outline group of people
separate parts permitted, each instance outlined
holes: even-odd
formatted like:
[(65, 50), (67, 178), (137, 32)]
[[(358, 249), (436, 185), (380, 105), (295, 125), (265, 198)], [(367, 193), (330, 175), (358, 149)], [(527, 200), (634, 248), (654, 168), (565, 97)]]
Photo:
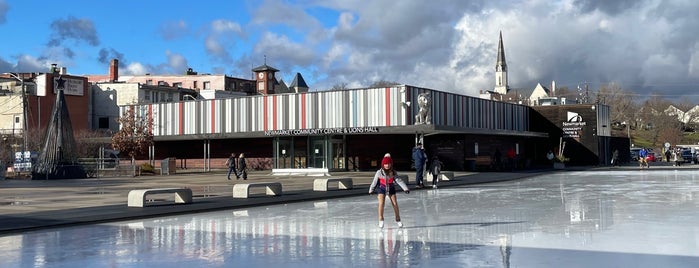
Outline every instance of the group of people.
[(430, 174), (432, 177), (432, 188), (437, 188), (438, 178), (443, 165), (436, 154), (428, 164), (427, 157), (424, 148), (419, 141), (413, 149), (412, 154), (413, 161), (416, 171), (416, 180), (417, 188), (424, 188), (424, 178), (425, 174)]
[(228, 159), (225, 164), (228, 168), (227, 180), (231, 180), (231, 174), (233, 173), (238, 181), (242, 176), (243, 180), (247, 180), (247, 167), (246, 162), (244, 157), (244, 153), (241, 153), (238, 157), (235, 153), (231, 153), (230, 157)]
[[(411, 192), (405, 181), (398, 176), (398, 172), (393, 167), (393, 161), (390, 154), (386, 153), (382, 159), (380, 169), (376, 172), (369, 189), (369, 194), (378, 194), (378, 227), (384, 228), (384, 215), (385, 199), (388, 196), (394, 211), (395, 219), (396, 223), (399, 228), (403, 227), (398, 206), (396, 192), (396, 184), (407, 194)], [(427, 164), (427, 156), (421, 143), (418, 142), (413, 149), (413, 158), (416, 171), (416, 180), (417, 188), (424, 188), (424, 173), (429, 172), (433, 177), (433, 188), (437, 188), (438, 179), (443, 165), (436, 155), (431, 161), (429, 170), (426, 168)]]

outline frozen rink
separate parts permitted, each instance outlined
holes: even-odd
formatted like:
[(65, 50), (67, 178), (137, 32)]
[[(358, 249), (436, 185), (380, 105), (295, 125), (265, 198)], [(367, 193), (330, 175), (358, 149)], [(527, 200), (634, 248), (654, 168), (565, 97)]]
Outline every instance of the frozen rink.
[(625, 170), (553, 173), (524, 180), (415, 191), (409, 194), (399, 193), (398, 198), (404, 229), (397, 228), (390, 202), (386, 206), (384, 230), (377, 227), (377, 201), (375, 195), (322, 201), (284, 204), (240, 210), (205, 213), (35, 231), (0, 237), (0, 267), (392, 267), (699, 267), (699, 172), (690, 170), (677, 171)]

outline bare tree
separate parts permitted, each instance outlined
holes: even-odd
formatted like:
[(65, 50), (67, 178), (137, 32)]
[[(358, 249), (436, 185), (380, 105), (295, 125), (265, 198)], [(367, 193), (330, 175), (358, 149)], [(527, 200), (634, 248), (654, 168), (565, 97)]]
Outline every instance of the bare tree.
[(333, 85), (333, 87), (329, 90), (346, 90), (348, 89), (347, 85), (349, 84), (343, 82), (338, 84)]
[(379, 87), (389, 87), (397, 85), (399, 85), (399, 83), (397, 82), (393, 82), (385, 80), (380, 80), (371, 84), (370, 87), (374, 88)]
[(636, 94), (622, 89), (618, 84), (614, 83), (609, 84), (600, 86), (600, 87), (596, 95), (596, 102), (602, 104), (607, 105), (611, 108), (610, 115), (610, 120), (613, 122), (629, 122), (633, 113), (633, 109), (635, 108), (634, 101)]
[(671, 104), (671, 102), (657, 95), (653, 95), (647, 100), (643, 104), (639, 118), (640, 122), (642, 122), (642, 126), (637, 129), (637, 133), (643, 138), (651, 142), (655, 146), (660, 145), (666, 141), (671, 141), (676, 140), (681, 141), (682, 137), (682, 128), (683, 124), (673, 115), (669, 115), (664, 112)]
[(124, 114), (119, 119), (120, 129), (112, 138), (112, 144), (113, 148), (119, 151), (130, 156), (133, 164), (136, 156), (143, 153), (147, 147), (153, 143), (153, 135), (151, 131), (152, 121), (148, 114), (143, 114), (137, 115), (134, 106), (125, 109)]

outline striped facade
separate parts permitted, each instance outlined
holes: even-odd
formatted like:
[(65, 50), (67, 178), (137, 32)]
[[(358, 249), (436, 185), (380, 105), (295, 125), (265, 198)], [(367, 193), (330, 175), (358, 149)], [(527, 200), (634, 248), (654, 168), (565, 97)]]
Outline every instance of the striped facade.
[[(174, 136), (189, 135), (248, 133), (287, 130), (367, 127), (386, 127), (409, 126), (413, 124), (418, 111), (417, 102), (418, 93), (429, 92), (432, 102), (431, 109), (432, 125), (468, 129), (499, 130), (518, 132), (529, 132), (529, 107), (525, 106), (488, 100), (433, 90), (403, 85), (394, 87), (284, 94), (170, 103), (159, 103), (136, 106), (120, 106), (121, 112), (130, 107), (138, 108), (140, 116), (151, 116), (153, 121), (152, 131), (156, 139)], [(405, 105), (408, 101), (414, 105)]]

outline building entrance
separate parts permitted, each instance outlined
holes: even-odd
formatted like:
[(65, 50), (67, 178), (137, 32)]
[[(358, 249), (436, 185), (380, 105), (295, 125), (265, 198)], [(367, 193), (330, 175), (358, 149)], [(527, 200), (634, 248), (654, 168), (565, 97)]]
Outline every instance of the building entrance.
[(326, 168), (330, 170), (345, 170), (347, 166), (346, 161), (347, 161), (345, 153), (346, 149), (345, 138), (341, 136), (313, 136), (309, 137), (276, 137), (274, 140), (274, 168)]

